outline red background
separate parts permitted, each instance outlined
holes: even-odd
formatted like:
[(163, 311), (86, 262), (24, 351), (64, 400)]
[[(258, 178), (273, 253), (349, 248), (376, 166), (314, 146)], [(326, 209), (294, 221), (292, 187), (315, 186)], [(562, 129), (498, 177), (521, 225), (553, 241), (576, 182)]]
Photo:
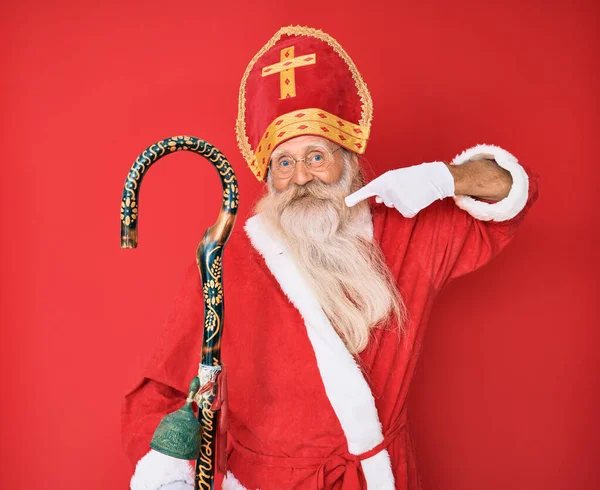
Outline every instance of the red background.
[(486, 141), (505, 147), (541, 174), (541, 198), (515, 240), (489, 267), (453, 283), (438, 300), (413, 386), (410, 411), (425, 489), (591, 489), (600, 487), (598, 361), (598, 261), (596, 250), (598, 160), (595, 145), (598, 132), (598, 9), (593, 2), (506, 2), (497, 6), (476, 2), (322, 2), (160, 2), (4, 2), (2, 21), (2, 108), (0, 304), (1, 383), (0, 489), (126, 489), (132, 468), (120, 449), (119, 413), (122, 396), (136, 380), (151, 351), (203, 231), (215, 219), (220, 201), (216, 173), (196, 156), (181, 153), (152, 169), (141, 194), (140, 247), (135, 251), (119, 250), (119, 202), (126, 171), (141, 150), (161, 137), (191, 133), (215, 143), (232, 161), (240, 178), (243, 220), (260, 189), (238, 154), (234, 132), (239, 82), (248, 61), (280, 26), (294, 23), (322, 28), (339, 40), (355, 61), (372, 91), (376, 111), (368, 155), (374, 175), (390, 168), (450, 157), (473, 144)]

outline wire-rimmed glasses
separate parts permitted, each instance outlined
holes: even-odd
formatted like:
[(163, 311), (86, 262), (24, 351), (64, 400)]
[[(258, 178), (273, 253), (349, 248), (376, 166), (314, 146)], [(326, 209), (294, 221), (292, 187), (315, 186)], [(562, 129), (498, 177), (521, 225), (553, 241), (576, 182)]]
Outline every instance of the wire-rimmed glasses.
[(339, 150), (342, 146), (338, 146), (335, 150), (331, 151), (324, 148), (309, 148), (303, 158), (297, 159), (287, 153), (280, 154), (270, 162), (270, 167), (274, 178), (281, 179), (289, 178), (294, 172), (297, 163), (301, 161), (311, 170), (318, 171), (326, 170), (333, 161), (335, 152)]

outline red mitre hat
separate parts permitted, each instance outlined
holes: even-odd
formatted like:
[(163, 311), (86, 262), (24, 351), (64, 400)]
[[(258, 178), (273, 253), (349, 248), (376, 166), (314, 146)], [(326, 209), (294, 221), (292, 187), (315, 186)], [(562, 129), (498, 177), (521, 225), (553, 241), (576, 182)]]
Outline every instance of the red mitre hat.
[(330, 36), (320, 30), (297, 26), (281, 28), (254, 57), (249, 64), (241, 81), (236, 129), (239, 147), (250, 168), (260, 182), (265, 179), (271, 153), (277, 145), (293, 137), (304, 135), (317, 135), (328, 139), (356, 153), (362, 154), (366, 149), (372, 117), (372, 100), (366, 85), (353, 62), (340, 45)]

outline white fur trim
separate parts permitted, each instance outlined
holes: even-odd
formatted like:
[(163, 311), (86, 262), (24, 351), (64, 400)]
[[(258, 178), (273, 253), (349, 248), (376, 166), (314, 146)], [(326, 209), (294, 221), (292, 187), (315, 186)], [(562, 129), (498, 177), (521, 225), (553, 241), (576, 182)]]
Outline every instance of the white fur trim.
[(130, 485), (131, 490), (156, 490), (167, 484), (177, 482), (184, 482), (193, 486), (194, 484), (194, 473), (191, 464), (186, 460), (177, 459), (163, 454), (151, 449), (147, 454), (138, 461), (135, 472), (131, 480)]
[[(303, 317), (309, 338), (316, 356), (317, 363), (327, 396), (341, 425), (347, 440), (349, 452), (357, 455), (369, 450), (383, 441), (382, 429), (371, 390), (359, 367), (329, 321), (307, 283), (298, 270), (289, 252), (261, 216), (257, 214), (246, 222), (245, 229), (253, 245), (263, 257), (268, 267), (284, 292)], [(370, 490), (394, 490), (394, 479), (387, 449), (362, 462), (363, 470)]]
[(222, 490), (249, 490), (241, 484), (235, 477), (231, 472), (228, 472), (223, 481), (222, 486)]
[(497, 146), (491, 145), (477, 145), (456, 156), (452, 162), (453, 165), (459, 165), (481, 157), (492, 158), (503, 168), (510, 172), (513, 180), (512, 186), (507, 197), (495, 203), (486, 203), (475, 199), (469, 196), (458, 196), (454, 198), (457, 205), (477, 219), (485, 221), (505, 221), (514, 217), (525, 207), (528, 197), (528, 190), (529, 182), (528, 175), (515, 157), (507, 151)]

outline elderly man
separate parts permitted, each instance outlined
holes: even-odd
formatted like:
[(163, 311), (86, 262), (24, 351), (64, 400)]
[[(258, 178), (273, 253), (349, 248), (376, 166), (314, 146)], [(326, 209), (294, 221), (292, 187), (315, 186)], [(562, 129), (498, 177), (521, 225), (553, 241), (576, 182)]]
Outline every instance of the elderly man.
[[(267, 180), (267, 190), (243, 230), (233, 232), (225, 252), (225, 289), (228, 293), (227, 324), (223, 334), (222, 359), (228, 370), (229, 429), (228, 434), (228, 471), (222, 489), (416, 490), (421, 488), (406, 411), (406, 398), (434, 297), (449, 280), (481, 267), (508, 243), (537, 194), (536, 183), (511, 154), (495, 146), (480, 145), (461, 153), (451, 163), (431, 162), (387, 172), (365, 186), (360, 158), (367, 145), (372, 115), (371, 97), (353, 62), (337, 42), (323, 32), (305, 27), (289, 27), (279, 30), (250, 63), (242, 79), (237, 130), (241, 151), (258, 180)], [(149, 441), (161, 417), (182, 405), (190, 378), (195, 375), (201, 342), (202, 290), (196, 267), (192, 265), (167, 327), (165, 338), (139, 384), (127, 395), (123, 413), (123, 432), (126, 450), (137, 466), (131, 489), (189, 489), (195, 481), (191, 464), (148, 450)]]

